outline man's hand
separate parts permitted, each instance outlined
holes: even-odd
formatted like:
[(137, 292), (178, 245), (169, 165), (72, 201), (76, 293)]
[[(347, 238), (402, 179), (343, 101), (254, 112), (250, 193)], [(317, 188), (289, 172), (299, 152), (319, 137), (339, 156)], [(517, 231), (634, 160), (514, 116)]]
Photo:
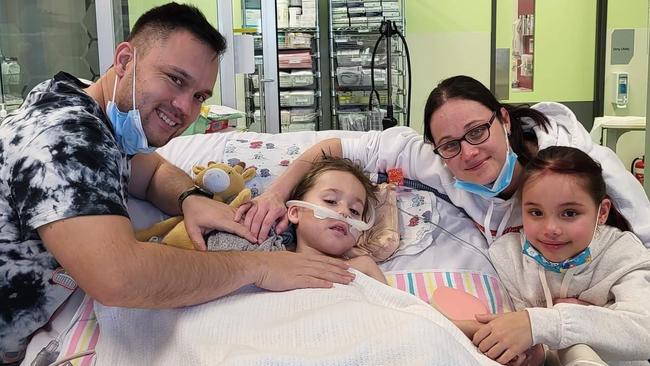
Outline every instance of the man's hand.
[(207, 248), (203, 235), (213, 230), (225, 231), (242, 237), (252, 242), (256, 242), (256, 239), (247, 228), (234, 220), (235, 210), (228, 205), (202, 196), (193, 195), (186, 198), (183, 202), (184, 221), (187, 232), (193, 244), (196, 249), (205, 251)]
[(282, 291), (301, 288), (327, 288), (332, 287), (334, 283), (348, 284), (355, 278), (354, 274), (348, 271), (349, 266), (342, 260), (322, 255), (311, 255), (282, 251), (258, 253), (261, 261), (259, 278), (253, 283), (258, 287), (273, 291)]
[(275, 231), (278, 235), (287, 229), (289, 222), (286, 215), (287, 209), (281, 196), (268, 191), (238, 208), (234, 218), (238, 223), (244, 217), (244, 225), (260, 243), (267, 239), (270, 229), (277, 220)]
[(508, 313), (498, 315), (486, 314), (476, 314), (476, 320), (483, 324), (476, 332), (473, 338), (473, 342), (485, 355), (502, 364), (506, 364), (525, 351), (532, 346), (532, 333), (530, 321), (528, 314), (525, 310), (521, 311)]

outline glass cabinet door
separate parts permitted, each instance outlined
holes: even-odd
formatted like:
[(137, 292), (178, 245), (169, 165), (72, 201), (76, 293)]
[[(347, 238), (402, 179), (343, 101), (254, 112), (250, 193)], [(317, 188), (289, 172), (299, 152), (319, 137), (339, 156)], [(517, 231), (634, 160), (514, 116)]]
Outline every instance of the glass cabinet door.
[(256, 69), (254, 74), (245, 76), (244, 96), (247, 119), (247, 126), (250, 130), (269, 132), (283, 132), (313, 130), (318, 130), (322, 112), (321, 104), (320, 61), (318, 19), (318, 3), (314, 0), (242, 0), (242, 15), (245, 31), (249, 32), (252, 26), (254, 30)]
[(253, 74), (236, 74), (237, 109), (245, 112), (245, 124), (237, 126), (256, 132), (266, 132), (265, 89), (266, 80), (264, 72), (264, 50), (262, 20), (262, 1), (258, 0), (241, 0), (241, 14), (233, 10), (233, 26), (235, 35), (246, 34), (253, 37), (254, 49), (254, 62), (255, 68)]
[[(277, 48), (275, 36), (276, 31), (275, 20), (275, 5), (272, 1), (258, 0), (218, 0), (220, 16), (220, 30), (229, 43), (229, 48), (221, 62), (220, 77), (224, 105), (235, 108), (245, 113), (245, 117), (239, 120), (237, 128), (258, 132), (265, 132), (274, 133), (279, 132), (277, 88)], [(249, 70), (239, 70), (239, 65), (236, 60), (240, 57), (246, 58), (251, 57), (248, 52), (237, 47), (238, 42), (242, 44), (245, 37), (252, 37), (253, 45), (253, 69), (251, 74)], [(266, 37), (271, 33), (273, 37)]]
[[(397, 35), (392, 32), (383, 32), (384, 21), (391, 21), (396, 30), (404, 35), (404, 1), (395, 0), (378, 2), (366, 2), (359, 0), (330, 0), (329, 8), (330, 14), (330, 29), (332, 72), (331, 70), (332, 98), (332, 114), (336, 116), (336, 129), (364, 131), (383, 129), (382, 120), (389, 112), (398, 124), (405, 124), (406, 114), (406, 56), (403, 45)], [(390, 54), (386, 51), (388, 37), (390, 39)], [(391, 38), (382, 34), (392, 34)]]
[(1, 0), (0, 8), (0, 115), (5, 115), (3, 111), (11, 111), (19, 106), (28, 92), (37, 84), (53, 77), (58, 71), (65, 71), (77, 77), (92, 81), (97, 79), (100, 74), (98, 54), (95, 0)]

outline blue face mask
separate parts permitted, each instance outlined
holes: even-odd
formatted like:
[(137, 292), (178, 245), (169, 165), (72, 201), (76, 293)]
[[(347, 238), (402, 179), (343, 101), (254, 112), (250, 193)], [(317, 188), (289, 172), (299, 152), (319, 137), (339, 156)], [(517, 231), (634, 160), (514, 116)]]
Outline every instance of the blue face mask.
[(491, 187), (463, 180), (456, 178), (455, 180), (454, 187), (487, 198), (495, 197), (507, 188), (511, 183), (517, 160), (517, 156), (510, 148), (507, 135), (506, 133), (506, 138), (507, 150), (505, 162), (496, 180), (492, 183)]
[(533, 259), (546, 270), (558, 273), (562, 273), (571, 268), (587, 263), (591, 262), (592, 258), (589, 246), (573, 257), (560, 262), (552, 262), (548, 260), (538, 251), (532, 246), (528, 240), (526, 240), (522, 250), (523, 254), (528, 256)]
[(117, 82), (117, 74), (115, 78), (112, 101), (107, 102), (106, 113), (113, 127), (117, 141), (122, 150), (128, 155), (134, 155), (138, 153), (151, 153), (156, 149), (148, 145), (147, 138), (143, 129), (139, 111), (136, 107), (135, 100), (135, 65), (136, 55), (134, 50), (133, 83), (133, 109), (125, 113), (119, 110), (114, 101), (115, 97)]

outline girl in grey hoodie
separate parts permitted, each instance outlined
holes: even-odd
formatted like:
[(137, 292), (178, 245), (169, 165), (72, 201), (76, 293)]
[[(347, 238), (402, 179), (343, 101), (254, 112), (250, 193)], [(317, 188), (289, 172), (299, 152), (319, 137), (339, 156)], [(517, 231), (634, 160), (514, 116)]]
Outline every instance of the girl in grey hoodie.
[(600, 165), (583, 152), (575, 148), (554, 146), (543, 150), (527, 165), (521, 192), (523, 224), (523, 232), (503, 235), (489, 247), (490, 256), (517, 311), (500, 315), (477, 315), (477, 320), (482, 324), (473, 336), (473, 341), (485, 354), (499, 362), (505, 364), (532, 346), (544, 344), (551, 349), (563, 349), (576, 344), (586, 344), (610, 365), (648, 364), (650, 356), (650, 252), (632, 232), (626, 230), (626, 223), (616, 211), (607, 195)]

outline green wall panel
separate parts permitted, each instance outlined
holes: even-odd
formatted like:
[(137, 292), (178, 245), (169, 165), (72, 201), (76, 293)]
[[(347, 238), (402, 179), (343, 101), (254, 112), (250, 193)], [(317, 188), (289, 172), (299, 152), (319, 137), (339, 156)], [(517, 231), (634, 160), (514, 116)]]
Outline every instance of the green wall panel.
[(450, 76), (461, 74), (471, 75), (489, 86), (490, 74), (490, 50), (491, 2), (483, 0), (469, 0), (460, 2), (452, 0), (407, 0), (405, 4), (406, 24), (406, 37), (411, 52), (413, 81), (412, 91), (411, 126), (422, 133), (424, 124), (423, 117), (424, 105), (429, 94), (439, 81)]
[(449, 32), (479, 32), (490, 31), (491, 24), (490, 15), (490, 1), (480, 0), (465, 0), (461, 2), (454, 0), (405, 0), (407, 25), (409, 32), (422, 32), (426, 33)]
[(646, 28), (648, 23), (648, 0), (608, 0), (607, 29), (620, 28)]
[[(534, 81), (533, 92), (511, 92), (509, 102), (566, 101), (593, 101), (594, 90), (596, 17), (596, 2), (592, 0), (537, 0), (535, 11)], [(503, 14), (499, 13), (498, 22), (507, 22), (509, 26), (509, 36), (505, 37), (501, 34), (497, 37), (503, 46), (511, 48), (511, 42), (505, 41), (512, 36), (512, 9), (509, 13), (505, 10), (508, 3), (512, 5), (512, 0), (500, 1), (499, 9), (504, 9)], [(506, 26), (498, 28), (500, 33), (506, 33)]]

